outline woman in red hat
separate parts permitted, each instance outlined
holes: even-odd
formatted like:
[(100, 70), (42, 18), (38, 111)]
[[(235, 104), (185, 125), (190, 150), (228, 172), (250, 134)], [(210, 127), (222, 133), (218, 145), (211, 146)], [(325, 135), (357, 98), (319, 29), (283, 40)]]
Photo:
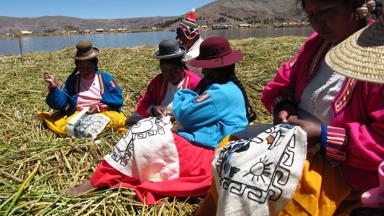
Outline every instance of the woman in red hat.
[[(211, 164), (216, 146), (227, 135), (243, 130), (249, 122), (255, 119), (255, 114), (249, 106), (247, 96), (240, 82), (235, 76), (235, 63), (241, 60), (243, 56), (240, 52), (232, 50), (227, 39), (220, 37), (212, 37), (207, 39), (201, 44), (199, 57), (191, 61), (191, 65), (203, 68), (204, 77), (199, 83), (194, 90), (179, 90), (174, 97), (173, 104), (173, 114), (177, 122), (178, 127), (171, 132), (171, 138), (167, 137), (167, 125), (163, 120), (151, 118), (143, 120), (133, 126), (124, 139), (120, 140), (111, 154), (107, 155), (99, 165), (89, 181), (68, 191), (68, 194), (76, 194), (97, 187), (124, 187), (133, 188), (139, 199), (148, 204), (154, 204), (162, 197), (193, 197), (205, 195), (209, 189), (212, 177)], [(149, 128), (144, 132), (137, 129), (144, 128)], [(155, 140), (150, 144), (149, 139)], [(148, 155), (148, 151), (154, 152)]]
[(68, 135), (67, 130), (67, 126), (71, 119), (84, 109), (88, 109), (87, 113), (93, 114), (96, 113), (101, 113), (110, 119), (107, 127), (112, 127), (116, 129), (124, 126), (126, 118), (122, 112), (120, 112), (123, 104), (123, 99), (122, 92), (119, 86), (110, 74), (98, 71), (98, 62), (99, 50), (95, 47), (93, 47), (91, 42), (86, 40), (81, 40), (76, 45), (76, 50), (72, 53), (72, 57), (75, 61), (75, 68), (73, 72), (67, 79), (63, 88), (60, 88), (54, 76), (47, 71), (44, 75), (44, 79), (48, 84), (49, 92), (47, 96), (46, 101), (49, 107), (60, 112), (54, 114), (45, 112), (38, 113), (38, 118), (42, 119), (50, 129), (60, 136), (65, 137)]

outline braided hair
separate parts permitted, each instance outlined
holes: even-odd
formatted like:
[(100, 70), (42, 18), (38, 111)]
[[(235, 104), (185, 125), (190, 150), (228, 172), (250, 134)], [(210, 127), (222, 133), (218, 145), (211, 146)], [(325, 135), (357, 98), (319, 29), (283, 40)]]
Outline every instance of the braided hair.
[(220, 84), (224, 84), (230, 81), (232, 81), (241, 91), (243, 95), (245, 103), (245, 108), (248, 121), (249, 122), (251, 122), (256, 119), (257, 116), (250, 105), (246, 91), (241, 82), (237, 77), (235, 73), (235, 64), (227, 66), (213, 69), (215, 72), (220, 74), (220, 77), (216, 78), (215, 80), (209, 79), (205, 77), (202, 79), (194, 89), (194, 91), (200, 95), (212, 84), (216, 83)]
[(242, 92), (244, 98), (246, 111), (248, 122), (251, 122), (255, 120), (257, 116), (249, 102), (249, 100), (245, 89), (241, 82), (234, 73), (231, 77), (231, 81), (239, 87)]

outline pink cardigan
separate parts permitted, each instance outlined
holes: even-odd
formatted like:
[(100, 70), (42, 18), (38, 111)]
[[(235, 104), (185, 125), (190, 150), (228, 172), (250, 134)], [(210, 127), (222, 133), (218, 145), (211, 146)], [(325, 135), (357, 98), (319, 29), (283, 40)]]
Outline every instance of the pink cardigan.
[[(169, 82), (166, 80), (162, 74), (158, 74), (154, 79), (150, 81), (149, 85), (147, 86), (147, 90), (141, 98), (139, 99), (136, 110), (143, 117), (147, 117), (151, 116), (150, 109), (154, 106), (160, 105), (166, 94)], [(184, 70), (185, 75), (183, 84), (182, 89), (194, 89), (201, 79), (198, 75), (188, 70)]]
[[(335, 98), (332, 105), (332, 124), (327, 126), (326, 141), (326, 156), (335, 160), (341, 161), (343, 174), (348, 183), (355, 189), (365, 189), (368, 187), (378, 186), (377, 166), (384, 160), (384, 85), (358, 81), (350, 78), (346, 78), (343, 85), (338, 94)], [(274, 80), (267, 84), (262, 95), (261, 100), (271, 114), (275, 105), (281, 101), (288, 100), (298, 104), (304, 89), (314, 76), (318, 69), (321, 61), (331, 46), (326, 42), (315, 32), (307, 41), (298, 53), (289, 61), (284, 63), (279, 69)]]

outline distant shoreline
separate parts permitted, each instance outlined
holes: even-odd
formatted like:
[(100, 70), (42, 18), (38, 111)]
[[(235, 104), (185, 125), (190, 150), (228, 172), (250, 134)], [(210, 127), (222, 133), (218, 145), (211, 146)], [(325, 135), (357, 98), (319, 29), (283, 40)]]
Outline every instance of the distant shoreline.
[[(176, 32), (168, 30), (150, 32), (128, 33), (121, 34), (108, 32), (104, 33), (68, 35), (24, 36), (18, 38), (2, 39), (0, 37), (0, 55), (19, 54), (24, 54), (34, 52), (55, 51), (64, 48), (71, 48), (80, 40), (90, 40), (99, 48), (133, 47), (150, 45), (157, 46), (161, 40), (172, 38), (175, 38)], [(215, 35), (219, 35), (227, 38), (231, 40), (251, 38), (261, 38), (287, 36), (301, 36), (308, 37), (313, 33), (313, 29), (310, 27), (292, 27), (290, 28), (234, 28), (213, 30), (209, 29), (202, 30), (201, 35), (204, 39), (205, 38)]]
[(30, 34), (0, 34), (0, 39), (5, 38), (19, 38), (20, 36), (23, 37), (42, 37), (57, 36), (76, 35), (80, 35), (99, 34), (109, 34), (114, 33), (118, 34), (123, 33), (131, 33), (150, 32), (163, 31), (167, 29), (130, 29), (132, 30), (128, 30), (119, 32), (115, 31), (116, 32), (106, 31), (100, 32), (92, 31), (94, 32), (84, 33), (78, 32), (74, 33), (69, 31), (64, 33), (65, 32), (54, 32), (50, 33), (46, 32), (34, 32)]
[[(30, 37), (60, 36), (71, 35), (79, 35), (102, 34), (109, 34), (132, 33), (150, 32), (167, 31), (175, 31), (174, 29), (166, 28), (149, 28), (147, 29), (129, 29), (122, 31), (116, 31), (118, 30), (111, 31), (107, 29), (103, 31), (98, 31), (94, 30), (87, 32), (82, 31), (78, 31), (44, 32), (33, 32), (26, 34), (0, 34), (0, 39), (4, 38), (5, 39), (9, 38)], [(217, 25), (213, 25), (205, 27), (201, 27), (202, 30), (211, 30), (232, 29), (255, 28), (261, 29), (264, 28), (266, 29), (271, 28), (281, 28), (302, 27), (306, 27), (311, 26), (307, 23), (291, 23), (287, 24), (284, 23), (280, 24), (269, 25), (259, 24), (255, 24), (249, 27), (244, 27), (225, 24)]]

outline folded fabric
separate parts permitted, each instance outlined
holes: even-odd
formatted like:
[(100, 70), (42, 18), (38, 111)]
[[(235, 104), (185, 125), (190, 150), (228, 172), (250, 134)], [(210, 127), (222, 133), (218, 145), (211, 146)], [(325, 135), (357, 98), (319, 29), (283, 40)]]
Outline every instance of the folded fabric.
[[(45, 123), (47, 127), (59, 136), (62, 137), (66, 137), (68, 136), (67, 129), (68, 122), (69, 122), (81, 111), (75, 111), (72, 115), (68, 116), (65, 114), (61, 112), (53, 112), (55, 113), (48, 112), (38, 112), (37, 115), (37, 119)], [(108, 123), (105, 127), (105, 128), (109, 128), (118, 129), (124, 126), (126, 119), (126, 118), (123, 113), (115, 111), (104, 111), (106, 112), (97, 113), (97, 115), (102, 115), (104, 116), (100, 118), (106, 117), (110, 119)], [(83, 124), (84, 127), (88, 124)], [(97, 116), (95, 117), (99, 118), (101, 117)], [(90, 121), (86, 122), (90, 123)]]
[(382, 208), (384, 214), (384, 161), (379, 165), (378, 169), (379, 185), (379, 186), (371, 189), (362, 194), (361, 199), (363, 205), (369, 207)]
[(142, 180), (161, 181), (172, 179), (179, 177), (179, 161), (178, 154), (171, 129), (172, 125), (169, 115), (168, 117), (160, 118), (152, 117), (141, 120), (133, 126), (115, 146), (112, 152), (104, 157), (104, 160), (111, 166), (120, 172), (128, 176)]

